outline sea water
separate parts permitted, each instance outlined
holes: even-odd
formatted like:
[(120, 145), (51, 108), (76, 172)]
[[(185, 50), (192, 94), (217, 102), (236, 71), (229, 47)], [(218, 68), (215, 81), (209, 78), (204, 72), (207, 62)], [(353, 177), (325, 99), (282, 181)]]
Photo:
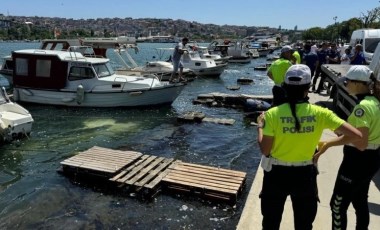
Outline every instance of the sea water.
[[(215, 92), (234, 94), (268, 94), (272, 84), (264, 71), (255, 71), (253, 67), (267, 63), (265, 58), (258, 58), (245, 65), (230, 65), (219, 78), (201, 77), (189, 82), (177, 99), (171, 105), (158, 108), (130, 109), (122, 108), (75, 108), (27, 104), (23, 105), (32, 115), (35, 121), (30, 137), (0, 147), (0, 229), (235, 229), (241, 215), (247, 195), (260, 160), (260, 153), (256, 140), (256, 129), (249, 124), (242, 111), (229, 108), (214, 108), (201, 105), (195, 105), (191, 102), (200, 94)], [(99, 146), (114, 149), (134, 150), (145, 154), (177, 159), (186, 162), (247, 172), (247, 183), (236, 205), (217, 204), (191, 196), (175, 196), (160, 194), (151, 201), (142, 201), (136, 198), (136, 194), (116, 194), (99, 188), (73, 182), (56, 171), (60, 168), (60, 162), (94, 146)], [(207, 117), (235, 119), (236, 123), (230, 126), (211, 123), (178, 123), (176, 117), (188, 111), (197, 111), (205, 113)], [(140, 52), (131, 56), (140, 64), (158, 57), (155, 48), (175, 46), (172, 44), (139, 43)], [(4, 43), (0, 44), (0, 56), (9, 55), (12, 50), (39, 47), (39, 43)], [(255, 84), (241, 85), (239, 91), (230, 91), (225, 87), (237, 84), (237, 78), (252, 78)], [(117, 61), (110, 56), (112, 64), (117, 67)]]

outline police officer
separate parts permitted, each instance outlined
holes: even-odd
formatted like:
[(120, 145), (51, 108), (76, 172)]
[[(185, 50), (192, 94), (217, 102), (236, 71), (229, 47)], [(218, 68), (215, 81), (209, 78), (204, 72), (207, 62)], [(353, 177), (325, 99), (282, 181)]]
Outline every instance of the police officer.
[(263, 217), (262, 225), (263, 229), (279, 229), (285, 202), (288, 195), (291, 197), (293, 206), (295, 229), (312, 229), (312, 224), (316, 216), (318, 199), (316, 178), (317, 172), (312, 160), (317, 145), (324, 129), (328, 128), (334, 130), (341, 132), (353, 140), (362, 137), (359, 131), (337, 116), (331, 111), (322, 107), (308, 103), (308, 92), (311, 82), (311, 74), (308, 66), (301, 64), (291, 66), (287, 71), (283, 87), (287, 94), (287, 102), (276, 107), (270, 109), (258, 117), (258, 142), (263, 155), (262, 164), (264, 171), (263, 187), (260, 195), (261, 201), (261, 210)]
[(292, 64), (291, 60), (293, 51), (291, 47), (288, 45), (282, 47), (281, 51), (280, 58), (272, 63), (268, 70), (267, 75), (270, 79), (274, 81), (274, 85), (272, 89), (273, 99), (272, 105), (274, 106), (279, 105), (283, 103), (285, 99), (285, 94), (281, 86), (281, 85), (284, 81), (285, 77), (285, 74), (288, 69)]
[[(380, 167), (380, 103), (378, 98), (371, 94), (372, 87), (375, 82), (374, 76), (372, 72), (367, 66), (361, 65), (353, 65), (346, 74), (347, 82), (346, 88), (350, 94), (356, 96), (360, 102), (354, 108), (352, 113), (348, 118), (348, 122), (361, 131), (362, 135), (361, 139), (353, 145), (349, 143), (344, 135), (338, 137), (325, 143), (315, 157), (316, 161), (329, 147), (344, 143), (345, 145), (343, 149), (344, 157), (339, 169), (332, 197), (330, 203), (332, 214), (332, 229), (346, 229), (347, 225), (347, 210), (351, 202), (356, 212), (357, 221), (355, 229), (368, 229), (369, 221), (368, 196), (368, 192), (371, 180)], [(375, 88), (373, 92), (378, 93), (379, 88)]]

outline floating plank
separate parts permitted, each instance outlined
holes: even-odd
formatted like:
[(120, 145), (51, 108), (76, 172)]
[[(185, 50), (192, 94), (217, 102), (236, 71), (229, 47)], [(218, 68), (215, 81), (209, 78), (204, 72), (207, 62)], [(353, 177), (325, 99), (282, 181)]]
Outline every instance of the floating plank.
[(210, 122), (219, 124), (228, 125), (232, 125), (236, 122), (235, 121), (234, 119), (218, 118), (214, 118), (206, 117), (201, 121), (206, 122)]
[(236, 122), (235, 121), (234, 119), (220, 118), (216, 118), (206, 117), (204, 113), (200, 112), (192, 111), (191, 112), (187, 112), (184, 114), (178, 117), (177, 120), (181, 122), (197, 122), (199, 123), (204, 121), (206, 122), (210, 122), (220, 124), (228, 125), (232, 125)]
[(176, 160), (170, 164), (168, 168), (158, 174), (156, 178), (149, 183), (144, 186), (147, 188), (148, 188), (152, 189), (158, 185), (162, 180), (170, 171), (170, 169), (175, 167), (177, 164), (181, 162), (181, 161)]
[(109, 179), (112, 181), (116, 181), (120, 178), (124, 176), (129, 172), (135, 167), (140, 164), (147, 158), (150, 156), (148, 155), (144, 155), (140, 158), (134, 163), (127, 168), (123, 170), (118, 174), (112, 178)]
[(239, 90), (240, 88), (241, 87), (237, 85), (234, 85), (230, 86), (225, 87), (230, 90)]
[(253, 80), (248, 78), (239, 78), (238, 80), (237, 78), (237, 83), (245, 85), (253, 83)]
[(159, 157), (144, 155), (141, 159), (128, 168), (124, 169), (117, 175), (110, 179), (111, 181), (115, 181), (119, 183), (124, 186), (124, 185), (133, 186), (135, 190), (140, 190), (142, 186), (147, 189), (153, 189), (160, 183), (162, 178), (167, 173), (162, 174), (172, 163), (175, 160)]
[(200, 122), (204, 119), (205, 115), (204, 113), (195, 111), (189, 111), (182, 115), (177, 118), (178, 121), (187, 122)]
[[(163, 170), (169, 166), (174, 160), (175, 159), (164, 159), (162, 163), (161, 163), (159, 167), (158, 167), (154, 170), (150, 171), (148, 176), (147, 176), (142, 180), (139, 182), (135, 183), (136, 186), (143, 186), (153, 179), (155, 177), (159, 175), (162, 171)], [(149, 187), (152, 188), (154, 187)]]
[[(147, 159), (143, 161), (138, 165), (137, 165), (130, 170), (132, 171), (130, 171), (121, 178), (116, 181), (121, 182), (123, 183), (129, 180), (138, 173), (142, 169), (156, 158), (156, 156), (150, 156), (146, 158)], [(127, 183), (128, 185), (128, 182)]]

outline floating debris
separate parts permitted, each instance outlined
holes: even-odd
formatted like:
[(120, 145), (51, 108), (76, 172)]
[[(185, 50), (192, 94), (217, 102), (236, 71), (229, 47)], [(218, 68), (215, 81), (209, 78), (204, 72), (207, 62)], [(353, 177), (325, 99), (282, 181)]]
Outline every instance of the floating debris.
[(192, 112), (187, 112), (184, 114), (178, 117), (177, 120), (183, 122), (202, 122), (202, 121), (206, 116), (202, 112), (198, 112), (190, 111)]
[(263, 66), (258, 66), (254, 67), (254, 70), (265, 71), (267, 70), (267, 65), (261, 65)]
[(206, 117), (206, 115), (201, 112), (196, 112), (190, 111), (192, 112), (188, 112), (178, 117), (177, 120), (181, 122), (195, 122), (199, 123), (202, 122), (209, 122), (226, 125), (232, 125), (236, 122), (235, 121), (234, 119), (220, 118), (216, 118)]
[(239, 90), (240, 88), (240, 86), (236, 85), (232, 85), (234, 86), (227, 86), (226, 88), (230, 90)]
[(249, 85), (249, 84), (253, 83), (253, 80), (248, 78), (239, 78), (241, 79), (237, 79), (237, 83), (245, 85)]
[(255, 105), (256, 110), (266, 110), (268, 109), (266, 105), (270, 105), (272, 103), (273, 97), (272, 95), (248, 95), (244, 94), (238, 95), (234, 94), (216, 93), (212, 93), (208, 94), (200, 94), (193, 102), (193, 104), (200, 104), (207, 105), (213, 107), (223, 107), (241, 109), (245, 110), (249, 104), (252, 109), (254, 107), (251, 100), (256, 101), (256, 107)]

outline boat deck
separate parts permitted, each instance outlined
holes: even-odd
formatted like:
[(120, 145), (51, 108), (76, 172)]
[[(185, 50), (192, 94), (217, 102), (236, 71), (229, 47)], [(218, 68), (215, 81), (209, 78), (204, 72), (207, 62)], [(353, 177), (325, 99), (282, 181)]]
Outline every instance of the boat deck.
[(216, 201), (220, 201), (231, 204), (235, 204), (245, 184), (246, 174), (245, 172), (187, 163), (177, 160), (149, 155), (145, 155), (138, 152), (114, 150), (95, 146), (85, 151), (80, 153), (61, 162), (63, 173), (86, 176), (97, 176), (107, 180), (114, 185), (115, 188), (122, 188), (128, 191), (136, 192), (143, 198), (151, 198), (163, 191), (176, 194), (183, 193), (197, 196)]

